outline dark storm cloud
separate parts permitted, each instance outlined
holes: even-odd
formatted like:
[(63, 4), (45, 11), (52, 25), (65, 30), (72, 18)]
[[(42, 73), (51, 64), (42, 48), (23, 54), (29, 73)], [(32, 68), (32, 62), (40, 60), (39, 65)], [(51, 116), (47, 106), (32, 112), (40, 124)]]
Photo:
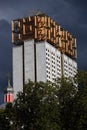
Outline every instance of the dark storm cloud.
[(81, 6), (79, 7), (83, 6), (87, 6), (87, 0), (63, 0), (66, 1), (76, 6)]
[(87, 10), (87, 0), (63, 0), (72, 6), (74, 10), (75, 9), (76, 9), (78, 13), (78, 22), (80, 23), (87, 24), (87, 16), (86, 18)]
[[(28, 16), (33, 14), (34, 10), (39, 10), (45, 13), (55, 20), (58, 23), (72, 34), (77, 38), (78, 59), (78, 67), (81, 69), (87, 70), (87, 62), (86, 58), (87, 52), (87, 30), (87, 16), (86, 18), (87, 10), (87, 1), (85, 0), (6, 0), (2, 0), (2, 1), (0, 4), (0, 85), (1, 89), (0, 90), (0, 94), (2, 93), (7, 84), (7, 79), (6, 75), (9, 71), (12, 72), (12, 55), (11, 51), (12, 47), (11, 40), (11, 20)], [(1, 97), (0, 95), (0, 101), (1, 99), (2, 95)], [(5, 20), (2, 20), (3, 19)]]
[(6, 18), (12, 17), (10, 18), (19, 17), (24, 15), (28, 15), (29, 11), (31, 10), (35, 10), (40, 9), (41, 11), (41, 9), (45, 11), (46, 10), (48, 9), (49, 11), (49, 7), (52, 3), (53, 5), (53, 0), (49, 1), (51, 0), (45, 1), (47, 0), (32, 0), (34, 1), (30, 0), (25, 0), (27, 1), (21, 0), (11, 0), (7, 1), (3, 0), (1, 4), (0, 3), (0, 8), (3, 9), (4, 16), (6, 16)]
[[(11, 20), (16, 18), (20, 18), (26, 16), (27, 16), (33, 13), (33, 10), (40, 10), (52, 16), (55, 8), (57, 11), (57, 5), (53, 3), (55, 2), (53, 0), (49, 1), (51, 0), (46, 1), (46, 0), (43, 1), (39, 0), (35, 1), (29, 0), (23, 1), (25, 0), (7, 0), (9, 1), (3, 0), (1, 4), (0, 2), (0, 19), (4, 19), (6, 20), (1, 20), (0, 23), (0, 95), (3, 93), (4, 89), (7, 85), (7, 78), (6, 76), (9, 71), (11, 72), (12, 68), (12, 60), (11, 45), (12, 47), (11, 42), (11, 25), (8, 23), (11, 23)], [(1, 98), (3, 96), (0, 96), (0, 103), (3, 101), (3, 98)], [(59, 9), (59, 4), (58, 7)], [(57, 0), (56, 1), (57, 3)]]
[(4, 91), (4, 89), (7, 85), (7, 74), (8, 72), (12, 72), (12, 62), (11, 58), (12, 60), (11, 47), (12, 47), (11, 42), (11, 28), (10, 24), (6, 21), (5, 20), (1, 20), (0, 23), (0, 104), (3, 100), (3, 97), (1, 95)]
[[(64, 2), (65, 2), (67, 6), (65, 7), (68, 7), (68, 11), (70, 11), (66, 14), (68, 15), (64, 15), (64, 13), (61, 17), (61, 21), (62, 20), (64, 19), (69, 19), (65, 21), (66, 20), (64, 20), (64, 24), (63, 22), (61, 22), (64, 27), (68, 30), (75, 36), (76, 36), (77, 40), (77, 46), (78, 58), (77, 62), (78, 60), (78, 68), (80, 69), (87, 70), (87, 59), (86, 61), (87, 53), (87, 16), (86, 18), (87, 10), (87, 1), (85, 0), (64, 0)], [(66, 13), (67, 10), (64, 9)]]
[(66, 14), (70, 15), (69, 10), (71, 9), (71, 11), (70, 11), (73, 16), (73, 12), (75, 14), (77, 13), (73, 11), (68, 5), (66, 1), (65, 3), (64, 0), (25, 0), (27, 1), (21, 0), (16, 1), (18, 0), (13, 1), (15, 0), (11, 0), (7, 1), (3, 0), (3, 1), (0, 5), (1, 12), (0, 13), (1, 18), (8, 19), (6, 20), (11, 20), (15, 18), (25, 16), (31, 14), (29, 13), (34, 11), (32, 10), (40, 10), (46, 13), (52, 17), (54, 18), (58, 17), (60, 20), (61, 15), (64, 16), (68, 15)]

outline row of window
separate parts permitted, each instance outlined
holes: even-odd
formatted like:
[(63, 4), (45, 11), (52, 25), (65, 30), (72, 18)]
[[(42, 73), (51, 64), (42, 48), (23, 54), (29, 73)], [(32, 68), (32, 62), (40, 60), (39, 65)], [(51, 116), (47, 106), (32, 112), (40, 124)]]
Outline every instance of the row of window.
[(50, 63), (47, 63), (46, 61), (46, 68), (50, 70), (51, 69), (57, 70), (61, 71), (60, 65), (54, 66), (56, 65), (52, 65), (51, 67)]
[(60, 62), (60, 59), (52, 56), (49, 56), (49, 54), (46, 54), (46, 58), (50, 58), (49, 59), (51, 58), (53, 60), (57, 60), (57, 62)]
[(52, 69), (52, 71), (51, 71), (47, 69), (46, 68), (46, 72), (50, 74), (51, 72), (55, 73), (59, 72), (57, 73), (61, 73), (61, 70), (59, 69), (56, 70)]
[[(46, 60), (50, 63), (56, 64), (56, 62), (52, 60), (53, 61), (48, 60), (50, 59), (46, 57)], [(60, 61), (57, 61), (57, 65), (59, 63), (60, 65)]]
[(59, 59), (61, 58), (61, 57), (52, 52), (46, 51), (46, 56), (51, 56), (51, 58), (56, 59), (54, 58)]
[(52, 51), (46, 48), (46, 52), (48, 52), (49, 53), (50, 51), (50, 54), (55, 56), (55, 53)]
[(52, 70), (52, 72), (48, 70), (46, 71), (48, 76), (49, 77), (52, 73), (52, 76), (56, 77), (61, 75), (61, 72), (59, 71), (56, 72), (55, 70)]
[(64, 71), (65, 76), (71, 75), (72, 77), (73, 73), (71, 72), (67, 72), (69, 73), (65, 72)]
[(47, 79), (53, 80), (57, 78), (57, 77), (61, 77), (61, 76), (58, 72), (58, 75), (51, 74), (53, 75), (51, 76), (47, 74)]
[[(46, 68), (49, 70), (51, 70), (55, 73), (57, 71), (61, 72), (61, 69), (60, 64), (59, 66), (58, 63), (56, 67), (53, 63), (51, 66), (49, 62), (46, 62)], [(67, 74), (69, 72), (70, 73), (74, 72), (76, 74), (77, 71), (76, 70), (72, 70), (72, 68), (67, 69), (67, 68), (64, 67), (64, 70)]]
[(65, 71), (64, 75), (65, 73), (65, 77), (68, 77), (68, 75)]
[(75, 68), (73, 69), (77, 70), (77, 67), (73, 66), (73, 64), (71, 64), (64, 60), (64, 65), (67, 66), (68, 65), (70, 67)]
[(58, 63), (56, 64), (60, 63), (58, 64), (62, 63), (58, 60), (57, 61), (53, 60), (48, 57), (46, 57), (46, 61), (50, 62), (51, 63), (55, 64)]
[[(64, 68), (67, 68), (72, 71), (72, 68), (73, 70), (77, 70), (77, 68), (75, 68), (73, 65), (72, 67), (68, 66), (68, 64), (67, 65), (64, 64)], [(69, 68), (68, 67), (69, 67)]]
[(66, 74), (64, 75), (73, 75), (73, 77), (76, 73), (77, 72), (71, 73), (73, 72), (65, 72), (67, 71), (63, 72)]

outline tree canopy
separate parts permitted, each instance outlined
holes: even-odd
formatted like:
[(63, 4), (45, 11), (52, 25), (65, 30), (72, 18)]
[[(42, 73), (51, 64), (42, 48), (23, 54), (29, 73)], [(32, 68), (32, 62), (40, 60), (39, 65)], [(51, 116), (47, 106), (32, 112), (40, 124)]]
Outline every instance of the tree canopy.
[[(1, 122), (0, 123), (0, 127), (4, 128), (3, 127), (3, 126), (8, 130), (39, 130), (37, 129), (44, 130), (86, 130), (87, 128), (87, 73), (82, 71), (83, 72), (80, 71), (75, 78), (78, 82), (77, 83), (79, 87), (79, 89), (77, 89), (77, 85), (75, 83), (74, 78), (73, 80), (69, 78), (67, 79), (63, 78), (61, 79), (57, 79), (57, 81), (55, 83), (47, 82), (46, 83), (40, 82), (35, 83), (31, 81), (29, 81), (29, 83), (24, 85), (24, 89), (23, 92), (19, 92), (17, 95), (17, 99), (15, 100), (13, 104), (7, 104), (5, 110), (0, 110), (0, 118)], [(6, 126), (3, 125), (5, 124)]]

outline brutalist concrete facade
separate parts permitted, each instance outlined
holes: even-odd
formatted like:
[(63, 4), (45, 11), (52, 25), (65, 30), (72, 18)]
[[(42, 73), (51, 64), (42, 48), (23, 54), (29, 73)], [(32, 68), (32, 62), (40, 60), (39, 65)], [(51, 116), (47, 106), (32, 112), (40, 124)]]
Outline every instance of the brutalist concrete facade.
[(12, 22), (12, 41), (14, 45), (13, 48), (13, 80), (14, 96), (16, 99), (16, 95), (18, 91), (23, 91), (23, 85), (29, 81), (29, 79), (35, 82), (39, 81), (43, 81), (44, 82), (49, 81), (54, 82), (57, 77), (61, 78), (62, 76), (67, 77), (74, 77), (77, 72), (77, 61), (76, 63), (77, 53), (76, 38), (73, 37), (69, 32), (65, 30), (51, 18), (44, 14), (40, 14), (38, 15), (32, 16), (25, 18), (14, 20)]

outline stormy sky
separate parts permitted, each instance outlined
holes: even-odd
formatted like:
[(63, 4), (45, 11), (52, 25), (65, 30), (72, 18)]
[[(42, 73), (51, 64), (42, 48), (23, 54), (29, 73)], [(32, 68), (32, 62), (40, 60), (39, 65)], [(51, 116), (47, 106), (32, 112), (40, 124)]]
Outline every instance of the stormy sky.
[(0, 103), (4, 102), (3, 101), (3, 93), (4, 89), (7, 85), (7, 74), (9, 71), (12, 75), (12, 53), (11, 34), (11, 22), (13, 19), (25, 17), (31, 15), (37, 10), (42, 11), (42, 12), (47, 14), (63, 27), (70, 32), (71, 32), (71, 34), (77, 38), (77, 42), (78, 58), (77, 60), (78, 64), (78, 68), (82, 70), (87, 70), (87, 29), (87, 0), (6, 0), (1, 0), (0, 3)]

